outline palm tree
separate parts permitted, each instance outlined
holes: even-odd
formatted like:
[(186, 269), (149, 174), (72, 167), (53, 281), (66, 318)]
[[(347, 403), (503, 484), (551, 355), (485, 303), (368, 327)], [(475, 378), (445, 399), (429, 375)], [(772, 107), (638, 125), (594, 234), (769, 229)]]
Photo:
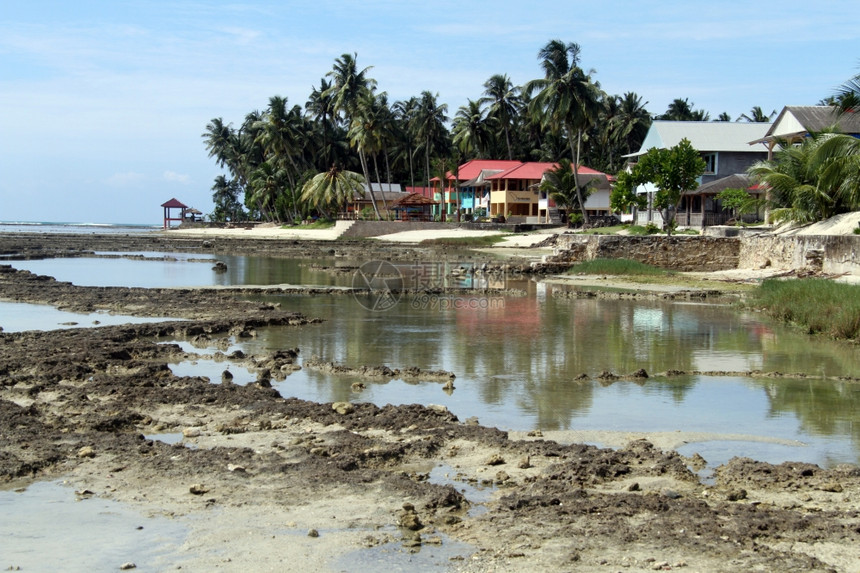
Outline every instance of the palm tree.
[(223, 174), (216, 176), (212, 189), (213, 193), (212, 197), (215, 208), (212, 218), (216, 221), (236, 221), (243, 215), (241, 205), (238, 200), (237, 197), (241, 189), (235, 179), (228, 179)]
[(415, 142), (417, 138), (415, 135), (415, 117), (417, 113), (418, 105), (418, 99), (412, 96), (409, 100), (396, 102), (392, 107), (393, 116), (397, 127), (394, 134), (396, 141), (396, 147), (395, 154), (396, 159), (407, 164), (411, 186), (415, 187), (414, 164)]
[(484, 96), (479, 101), (480, 105), (490, 104), (488, 114), (503, 129), (509, 160), (513, 158), (513, 153), (510, 133), (515, 119), (522, 108), (522, 99), (520, 95), (521, 88), (514, 86), (506, 74), (494, 74), (484, 84)]
[(580, 188), (570, 162), (567, 158), (561, 158), (556, 167), (545, 172), (544, 177), (540, 185), (540, 190), (546, 192), (551, 199), (560, 207), (565, 208), (568, 212), (568, 227), (572, 226), (571, 209), (581, 209), (581, 201), (586, 200), (597, 179), (591, 180)]
[(538, 52), (546, 78), (533, 80), (527, 84), (525, 91), (529, 94), (538, 91), (530, 105), (530, 112), (541, 118), (544, 125), (556, 130), (563, 129), (567, 136), (573, 163), (574, 178), (584, 223), (589, 222), (582, 191), (579, 186), (578, 168), (580, 161), (580, 154), (582, 135), (599, 114), (601, 93), (598, 84), (591, 82), (591, 73), (585, 73), (579, 66), (580, 46), (575, 43), (565, 44), (559, 40), (552, 40)]
[(736, 121), (740, 121), (742, 120), (747, 122), (762, 123), (769, 123), (776, 114), (776, 110), (773, 110), (769, 115), (764, 113), (760, 106), (753, 106), (751, 109), (749, 114), (741, 114)]
[(336, 114), (334, 102), (330, 91), (332, 84), (321, 77), (319, 89), (313, 87), (305, 107), (306, 112), (321, 129), (322, 133), (322, 146), (318, 153), (320, 160), (330, 164), (334, 161), (335, 155), (331, 139), (331, 135), (335, 128)]
[(619, 99), (617, 112), (613, 120), (613, 129), (615, 139), (623, 144), (627, 154), (631, 154), (640, 147), (652, 122), (650, 114), (645, 107), (649, 102), (642, 102), (642, 98), (634, 92), (627, 92)]
[(693, 110), (694, 104), (686, 98), (682, 99), (676, 97), (669, 105), (665, 113), (657, 117), (656, 119), (672, 121), (709, 121), (709, 114), (703, 110)]
[(448, 133), (444, 123), (448, 121), (447, 113), (447, 104), (441, 104), (437, 103), (438, 94), (433, 94), (428, 91), (423, 91), (416, 110), (414, 118), (415, 133), (425, 156), (425, 173), (430, 187), (430, 177), (431, 179), (430, 158), (436, 152), (443, 154), (447, 151), (445, 147), (447, 142)]
[[(345, 53), (340, 57), (336, 59), (332, 70), (326, 74), (333, 79), (333, 85), (322, 94), (332, 97), (333, 107), (336, 112), (342, 114), (351, 130), (358, 117), (360, 102), (367, 97), (368, 93), (372, 94), (376, 86), (376, 81), (366, 75), (371, 68), (370, 66), (359, 71), (357, 64), (357, 54), (351, 55)], [(366, 182), (371, 181), (364, 148), (358, 148), (360, 161)], [(382, 219), (373, 193), (371, 191), (371, 202), (377, 219)]]
[(464, 155), (480, 158), (487, 158), (493, 141), (494, 127), (499, 124), (494, 117), (487, 115), (487, 111), (482, 106), (480, 101), (468, 100), (467, 105), (459, 108), (453, 121), (452, 130), (453, 142)]
[(720, 122), (727, 122), (731, 121), (731, 116), (727, 113), (729, 112), (721, 112), (718, 117), (713, 121)]
[(293, 208), (293, 218), (298, 218), (298, 192), (296, 181), (301, 175), (304, 168), (302, 154), (304, 146), (305, 132), (299, 105), (289, 109), (287, 98), (279, 96), (270, 97), (268, 109), (254, 127), (258, 130), (256, 139), (263, 147), (266, 160), (281, 170), (288, 182), (289, 198)]
[(836, 104), (839, 109), (840, 113), (856, 112), (860, 107), (860, 73), (843, 84), (837, 91), (836, 98)]
[(276, 207), (278, 196), (286, 186), (286, 175), (283, 169), (265, 160), (251, 174), (249, 182), (250, 195), (245, 199), (256, 206), (257, 210), (269, 221), (273, 221), (277, 218)]
[(302, 190), (302, 198), (319, 211), (330, 218), (334, 218), (338, 212), (343, 210), (349, 202), (355, 201), (356, 197), (364, 196), (365, 180), (360, 174), (332, 166), (328, 171), (317, 174), (305, 183)]
[(819, 151), (819, 147), (828, 139), (821, 134), (816, 134), (805, 139), (798, 145), (784, 145), (774, 156), (774, 160), (758, 162), (747, 171), (754, 180), (765, 189), (771, 217), (775, 220), (787, 220), (802, 224), (809, 223), (828, 218), (839, 211), (838, 197), (840, 184), (832, 178), (822, 177), (822, 169), (826, 168), (827, 162)]
[(836, 209), (841, 212), (860, 210), (860, 140), (852, 136), (839, 133), (827, 133), (819, 135), (820, 143), (816, 149), (815, 162), (820, 171), (820, 186), (829, 189), (835, 189), (834, 194), (837, 203)]

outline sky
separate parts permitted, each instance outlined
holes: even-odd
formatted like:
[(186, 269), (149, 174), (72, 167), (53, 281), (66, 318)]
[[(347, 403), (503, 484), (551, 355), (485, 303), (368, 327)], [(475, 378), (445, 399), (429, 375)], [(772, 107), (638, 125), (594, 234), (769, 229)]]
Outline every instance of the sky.
[(809, 0), (621, 1), (423, 0), (301, 1), (249, 0), (0, 0), (0, 221), (29, 221), (161, 224), (161, 204), (173, 197), (208, 214), (213, 210), (211, 184), (221, 171), (207, 153), (201, 136), (212, 117), (238, 127), (247, 112), (264, 109), (273, 94), (301, 106), (341, 54), (352, 53), (393, 103), (428, 91), (436, 93), (452, 118), (460, 106), (483, 95), (483, 83), (493, 74), (506, 73), (517, 86), (542, 76), (537, 53), (552, 38), (581, 45), (581, 63), (608, 94), (638, 93), (652, 114), (663, 113), (674, 98), (685, 98), (714, 118), (726, 111), (733, 119), (759, 105), (767, 112), (789, 105), (815, 105), (860, 71), (860, 11), (855, 0)]

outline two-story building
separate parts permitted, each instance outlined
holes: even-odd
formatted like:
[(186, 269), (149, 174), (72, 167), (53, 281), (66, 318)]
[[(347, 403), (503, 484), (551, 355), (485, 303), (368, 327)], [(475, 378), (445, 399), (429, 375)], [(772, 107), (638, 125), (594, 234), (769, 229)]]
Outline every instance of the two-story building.
[[(771, 123), (739, 122), (703, 122), (654, 120), (639, 151), (629, 156), (632, 162), (652, 148), (668, 149), (687, 139), (695, 149), (699, 151), (707, 169), (699, 179), (699, 188), (684, 193), (675, 218), (678, 225), (698, 227), (725, 223), (732, 214), (723, 209), (716, 197), (723, 189), (743, 187), (755, 194), (746, 175), (747, 169), (755, 163), (768, 158), (767, 148), (763, 145), (753, 145), (749, 143), (761, 140), (770, 127)], [(638, 188), (636, 192), (648, 195), (648, 208), (638, 213), (635, 221), (639, 224), (655, 223), (662, 226), (662, 214), (651, 206), (656, 189), (652, 184), (646, 184)]]
[[(434, 198), (444, 204), (443, 211), (449, 220), (456, 215), (458, 208), (462, 216), (512, 217), (532, 223), (547, 222), (561, 222), (555, 214), (555, 203), (539, 188), (545, 173), (558, 164), (547, 162), (525, 162), (505, 160), (472, 160), (460, 166), (456, 179), (450, 172), (444, 190), (438, 178), (432, 180), (438, 191)], [(609, 198), (611, 177), (601, 172), (582, 166), (578, 169), (582, 185), (596, 178), (596, 188), (585, 202), (589, 214), (604, 215), (609, 213)]]

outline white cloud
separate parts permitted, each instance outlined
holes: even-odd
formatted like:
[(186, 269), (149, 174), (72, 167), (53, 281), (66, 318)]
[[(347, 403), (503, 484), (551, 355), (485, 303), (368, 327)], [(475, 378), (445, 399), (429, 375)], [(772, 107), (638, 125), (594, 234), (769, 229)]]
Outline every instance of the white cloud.
[(185, 185), (191, 183), (191, 179), (190, 175), (177, 173), (173, 171), (168, 170), (163, 173), (163, 177), (166, 181), (178, 183)]
[(139, 187), (144, 181), (145, 177), (143, 174), (135, 172), (127, 172), (123, 173), (116, 173), (107, 178), (105, 182), (108, 186), (120, 188), (129, 187)]

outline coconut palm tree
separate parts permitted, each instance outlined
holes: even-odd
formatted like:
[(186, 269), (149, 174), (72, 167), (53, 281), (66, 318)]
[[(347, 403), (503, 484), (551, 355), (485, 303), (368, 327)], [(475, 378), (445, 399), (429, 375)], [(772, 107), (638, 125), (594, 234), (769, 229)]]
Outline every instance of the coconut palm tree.
[(749, 114), (741, 114), (736, 121), (742, 121), (758, 123), (769, 123), (776, 114), (776, 110), (772, 110), (770, 114), (765, 113), (760, 106), (753, 106), (751, 109)]
[(418, 100), (413, 96), (408, 100), (395, 102), (392, 108), (396, 128), (394, 132), (395, 142), (395, 161), (404, 163), (409, 172), (410, 186), (415, 187), (414, 162), (415, 146), (416, 138), (414, 125), (418, 107)]
[(427, 91), (423, 91), (415, 111), (414, 120), (415, 133), (425, 157), (425, 173), (428, 180), (428, 186), (431, 186), (429, 179), (431, 178), (430, 161), (431, 156), (436, 154), (443, 155), (447, 152), (446, 145), (448, 141), (448, 131), (444, 124), (448, 121), (447, 112), (447, 104), (441, 104), (437, 103), (438, 95)]
[(835, 98), (837, 106), (841, 113), (854, 112), (860, 109), (860, 73), (843, 84), (838, 90)]
[(328, 218), (335, 218), (338, 212), (344, 210), (349, 202), (354, 201), (358, 197), (364, 197), (365, 180), (360, 174), (333, 166), (328, 171), (317, 174), (305, 183), (302, 190), (302, 198)]
[[(579, 67), (580, 55), (580, 46), (575, 43), (565, 44), (559, 40), (552, 40), (540, 50), (539, 55), (545, 74), (545, 78), (533, 80), (526, 85), (525, 90), (528, 94), (536, 93), (530, 104), (530, 112), (542, 119), (543, 125), (555, 130), (563, 130), (567, 136), (571, 154), (575, 182), (579, 185), (578, 167), (580, 163), (580, 155), (582, 136), (585, 131), (596, 119), (600, 110), (601, 91), (598, 84), (592, 82), (591, 73), (586, 73)], [(581, 188), (576, 187), (584, 223), (589, 221)]]
[[(357, 54), (351, 55), (346, 53), (336, 59), (332, 70), (326, 74), (332, 78), (333, 85), (323, 93), (327, 96), (332, 97), (333, 107), (336, 112), (343, 114), (349, 128), (352, 129), (354, 121), (358, 120), (360, 102), (366, 99), (368, 93), (372, 94), (376, 87), (376, 81), (366, 75), (371, 68), (370, 66), (359, 71), (357, 64)], [(365, 180), (370, 181), (370, 175), (364, 148), (358, 148), (359, 156)], [(382, 219), (373, 193), (371, 193), (371, 202), (377, 219)]]
[(228, 220), (235, 221), (241, 218), (244, 214), (240, 203), (237, 198), (241, 190), (235, 179), (228, 179), (223, 174), (216, 176), (212, 189), (213, 193), (212, 197), (215, 209), (211, 219), (222, 222)]
[(276, 203), (279, 195), (284, 189), (287, 183), (286, 174), (283, 169), (268, 161), (263, 161), (251, 174), (249, 182), (250, 194), (246, 196), (246, 203), (251, 202), (261, 214), (269, 221), (277, 220)]
[(598, 181), (594, 179), (581, 186), (578, 184), (570, 161), (563, 157), (555, 167), (545, 172), (544, 177), (540, 184), (540, 190), (546, 192), (551, 199), (559, 206), (567, 210), (568, 214), (568, 227), (572, 226), (571, 211), (577, 209), (582, 210), (580, 201), (585, 201)]
[(302, 152), (305, 146), (305, 132), (300, 107), (296, 106), (289, 108), (287, 98), (279, 96), (272, 96), (269, 101), (269, 105), (266, 111), (254, 127), (258, 130), (256, 138), (264, 150), (264, 155), (266, 160), (282, 171), (288, 182), (287, 192), (293, 209), (293, 218), (298, 218), (298, 190), (296, 182), (305, 168)]
[(493, 135), (498, 122), (495, 117), (489, 116), (486, 109), (482, 107), (481, 101), (468, 100), (467, 105), (459, 108), (454, 118), (452, 128), (453, 144), (466, 156), (481, 158), (488, 158), (493, 142)]
[(825, 156), (819, 153), (819, 148), (826, 139), (822, 134), (816, 134), (805, 139), (798, 145), (783, 145), (781, 149), (775, 153), (773, 160), (759, 162), (753, 165), (748, 171), (753, 180), (766, 190), (771, 219), (778, 221), (786, 220), (804, 224), (828, 218), (838, 212), (839, 183), (832, 179), (822, 178), (822, 170), (826, 165)]
[(522, 108), (521, 88), (513, 85), (506, 74), (494, 74), (484, 84), (484, 96), (478, 100), (480, 105), (489, 104), (488, 116), (493, 118), (504, 133), (508, 155), (508, 159), (513, 159), (513, 152), (511, 140), (511, 132), (514, 120)]
[(646, 109), (648, 102), (642, 102), (642, 97), (633, 92), (627, 92), (619, 99), (617, 112), (613, 119), (612, 127), (615, 140), (622, 144), (627, 154), (631, 154), (640, 147), (652, 122), (650, 113)]
[(682, 99), (676, 97), (669, 105), (665, 113), (657, 117), (656, 119), (672, 121), (709, 121), (709, 114), (703, 110), (694, 110), (694, 104), (686, 98)]

